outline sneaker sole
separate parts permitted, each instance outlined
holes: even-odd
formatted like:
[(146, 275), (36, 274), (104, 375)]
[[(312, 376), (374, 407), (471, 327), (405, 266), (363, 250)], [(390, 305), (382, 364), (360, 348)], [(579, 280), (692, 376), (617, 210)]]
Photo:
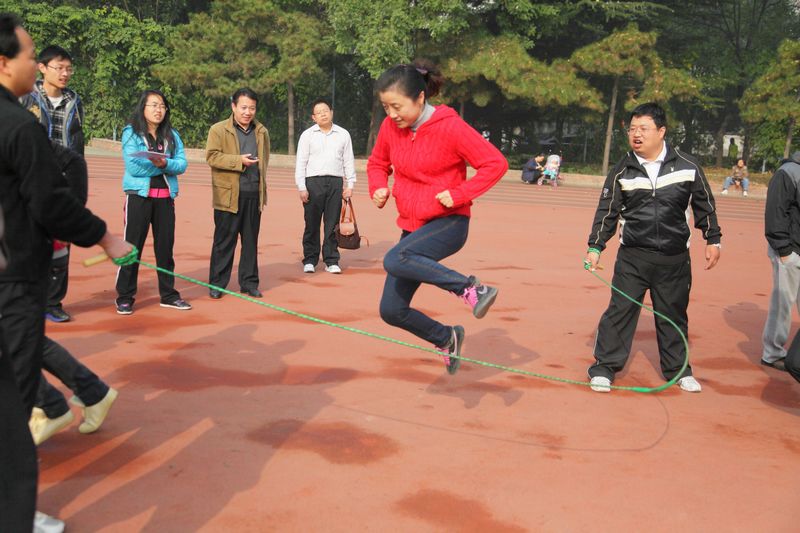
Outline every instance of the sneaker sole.
[(447, 367), (447, 372), (451, 375), (456, 374), (461, 364), (460, 354), (463, 344), (465, 333), (463, 326), (454, 326), (453, 329), (455, 335), (456, 345), (454, 350), (450, 357), (450, 363)]
[(192, 307), (191, 306), (187, 307), (180, 307), (169, 304), (167, 304), (161, 303), (160, 306), (165, 308), (169, 308), (178, 310), (187, 311), (192, 309)]
[(473, 308), (473, 313), (475, 317), (479, 319), (484, 317), (487, 313), (495, 301), (498, 293), (498, 289), (494, 288), (487, 288), (488, 295)]
[(117, 314), (122, 315), (129, 315), (133, 314), (133, 311), (122, 311), (118, 309), (117, 312)]

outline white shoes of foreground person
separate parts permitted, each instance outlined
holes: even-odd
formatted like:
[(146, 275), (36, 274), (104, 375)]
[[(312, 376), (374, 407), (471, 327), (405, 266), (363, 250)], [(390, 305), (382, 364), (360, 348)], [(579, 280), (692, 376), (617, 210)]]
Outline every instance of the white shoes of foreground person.
[[(596, 376), (591, 378), (590, 387), (593, 391), (606, 393), (611, 391), (611, 382), (608, 378), (601, 376)], [(701, 392), (702, 388), (699, 382), (692, 376), (687, 376), (678, 380), (678, 384), (681, 389), (688, 392), (696, 393)]]
[(334, 274), (341, 274), (342, 272), (341, 268), (337, 264), (333, 264), (333, 265), (326, 266), (325, 271)]
[(34, 524), (33, 533), (62, 533), (66, 527), (64, 522), (39, 511), (36, 511), (34, 519)]
[(118, 396), (118, 392), (114, 388), (109, 388), (107, 394), (101, 401), (94, 405), (86, 407), (80, 399), (73, 395), (69, 402), (82, 408), (83, 414), (83, 420), (78, 429), (80, 433), (87, 434), (92, 433), (98, 430), (104, 421), (112, 405)]
[(67, 427), (74, 420), (74, 416), (72, 412), (68, 411), (62, 416), (52, 419), (48, 418), (42, 409), (34, 407), (29, 422), (29, 428), (35, 444), (38, 446), (56, 433)]

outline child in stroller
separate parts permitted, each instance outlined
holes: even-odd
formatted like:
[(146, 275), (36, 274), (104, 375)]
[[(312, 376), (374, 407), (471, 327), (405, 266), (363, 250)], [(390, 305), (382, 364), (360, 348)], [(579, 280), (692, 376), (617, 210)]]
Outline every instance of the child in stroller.
[(557, 187), (560, 173), (561, 157), (556, 154), (549, 155), (545, 164), (543, 174), (538, 182), (539, 186), (544, 184), (545, 180), (549, 180), (553, 187)]

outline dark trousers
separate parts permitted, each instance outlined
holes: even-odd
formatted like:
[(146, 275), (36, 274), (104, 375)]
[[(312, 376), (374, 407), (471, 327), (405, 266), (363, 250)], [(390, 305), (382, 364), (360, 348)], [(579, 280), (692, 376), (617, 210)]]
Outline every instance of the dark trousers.
[(340, 257), (335, 231), (340, 218), (342, 203), (343, 181), (342, 177), (326, 176), (306, 178), (306, 187), (309, 194), (309, 201), (303, 205), (304, 209), (305, 230), (303, 236), (303, 263), (317, 265), (319, 260), (320, 252), (320, 224), (322, 221), (324, 228), (324, 239), (322, 247), (322, 255), (325, 265), (331, 265), (338, 264)]
[(66, 295), (68, 287), (69, 261), (69, 248), (66, 248), (66, 255), (53, 259), (51, 264), (46, 307), (47, 310), (54, 309), (61, 309), (63, 300)]
[(12, 533), (30, 533), (33, 529), (33, 520), (36, 504), (38, 469), (36, 450), (28, 427), (29, 411), (25, 410), (9, 355), (5, 348), (0, 348), (0, 531)]
[(794, 379), (800, 382), (800, 331), (795, 336), (784, 360), (786, 369)]
[(438, 263), (441, 260), (454, 254), (462, 248), (468, 238), (469, 218), (460, 214), (447, 217), (435, 219), (413, 232), (404, 232), (398, 244), (388, 251), (384, 258), (384, 266), (387, 274), (380, 306), (380, 315), (385, 322), (405, 330), (437, 346), (445, 346), (451, 339), (451, 329), (409, 306), (413, 296), (422, 283), (434, 285), (442, 289), (459, 294), (470, 284), (469, 278)]
[(241, 290), (258, 289), (259, 279), (257, 255), (257, 248), (261, 217), (258, 196), (244, 196), (240, 194), (237, 214), (214, 209), (215, 229), (210, 264), (209, 283), (219, 287), (226, 288), (230, 279), (236, 245), (241, 235), (241, 251), (238, 272), (238, 279)]
[[(688, 321), (687, 312), (691, 282), (691, 264), (688, 252), (677, 256), (666, 257), (622, 246), (618, 252), (612, 284), (639, 302), (643, 301), (645, 293), (649, 289), (654, 309), (673, 320), (688, 339)], [(613, 290), (611, 300), (599, 323), (594, 351), (596, 362), (588, 371), (590, 377), (603, 376), (613, 381), (615, 374), (623, 369), (628, 359), (641, 308)], [(679, 371), (686, 357), (686, 350), (680, 334), (665, 320), (656, 316), (655, 322), (662, 374), (668, 380), (672, 379)], [(692, 376), (692, 367), (688, 366), (683, 376)]]
[[(170, 198), (147, 198), (132, 194), (126, 195), (124, 210), (125, 216), (124, 239), (139, 248), (139, 259), (151, 225), (153, 234), (154, 248), (157, 266), (169, 271), (174, 271), (175, 265), (173, 255), (175, 224), (174, 200)], [(132, 265), (120, 267), (117, 274), (116, 289), (118, 294), (117, 303), (134, 303), (137, 285), (139, 262)], [(179, 292), (174, 289), (174, 276), (159, 272), (157, 276), (161, 303), (170, 303), (180, 298)]]
[[(45, 336), (43, 352), (43, 368), (57, 378), (73, 392), (87, 406), (95, 405), (103, 399), (108, 392), (109, 388), (99, 377), (76, 359), (62, 346), (49, 338)], [(35, 406), (43, 409), (48, 418), (56, 418), (66, 414), (69, 408), (64, 396), (59, 390), (54, 387), (42, 376), (39, 387)]]
[(32, 531), (33, 517), (35, 509), (38, 470), (35, 447), (27, 425), (34, 402), (41, 372), (41, 354), (44, 331), (44, 308), (46, 283), (6, 282), (0, 284), (0, 532), (27, 533)]

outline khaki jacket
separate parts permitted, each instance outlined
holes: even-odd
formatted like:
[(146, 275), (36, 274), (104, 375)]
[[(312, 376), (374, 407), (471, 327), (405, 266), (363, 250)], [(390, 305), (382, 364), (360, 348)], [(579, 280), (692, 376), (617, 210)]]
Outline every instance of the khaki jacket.
[[(229, 118), (213, 125), (209, 131), (206, 149), (206, 160), (211, 168), (213, 209), (234, 213), (238, 213), (239, 179), (245, 167), (242, 163), (238, 139), (233, 121), (233, 114)], [(253, 123), (255, 130), (258, 151), (260, 180), (259, 187), (259, 209), (263, 210), (267, 202), (266, 174), (270, 152), (269, 132), (261, 123), (254, 119)]]

